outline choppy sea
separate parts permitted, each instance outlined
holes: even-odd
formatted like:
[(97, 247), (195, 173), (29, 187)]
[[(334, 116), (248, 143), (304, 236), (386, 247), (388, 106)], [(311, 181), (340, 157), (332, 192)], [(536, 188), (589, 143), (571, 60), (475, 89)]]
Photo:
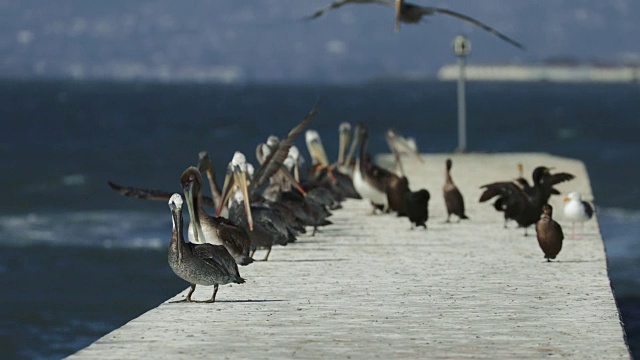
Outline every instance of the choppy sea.
[[(185, 167), (195, 162), (199, 151), (207, 149), (216, 169), (223, 169), (236, 149), (254, 155), (255, 145), (271, 134), (282, 135), (306, 114), (314, 102), (321, 96), (320, 112), (312, 126), (321, 133), (326, 149), (336, 149), (337, 125), (343, 121), (364, 121), (369, 126), (371, 153), (388, 152), (383, 134), (391, 126), (415, 138), (422, 152), (451, 152), (456, 146), (456, 84), (433, 82), (399, 83), (366, 83), (354, 85), (302, 85), (280, 84), (244, 85), (186, 84), (0, 80), (0, 95), (0, 200), (0, 358), (61, 358), (80, 349), (185, 288), (185, 283), (173, 275), (165, 260), (171, 221), (164, 205), (124, 199), (106, 187), (106, 180), (178, 191), (177, 178)], [(532, 83), (471, 83), (467, 85), (469, 135), (468, 150), (479, 152), (543, 152), (584, 160), (589, 172), (606, 246), (610, 275), (632, 351), (640, 359), (640, 122), (640, 84), (607, 85)]]

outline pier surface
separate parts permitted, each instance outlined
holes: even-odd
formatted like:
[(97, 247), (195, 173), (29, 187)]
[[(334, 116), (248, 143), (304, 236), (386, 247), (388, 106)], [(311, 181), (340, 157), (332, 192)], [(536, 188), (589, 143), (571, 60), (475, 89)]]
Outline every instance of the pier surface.
[[(576, 175), (576, 179), (556, 186), (564, 194), (579, 190), (587, 200), (594, 198), (583, 162), (541, 154), (467, 154), (450, 156), (453, 161), (452, 177), (464, 196), (470, 221), (447, 224), (442, 191), (446, 155), (424, 155), (424, 164), (407, 157), (403, 163), (412, 189), (426, 188), (431, 192), (429, 229), (410, 230), (409, 220), (391, 215), (371, 215), (370, 205), (366, 201), (350, 200), (330, 218), (335, 224), (324, 228), (314, 237), (302, 235), (296, 243), (274, 249), (268, 261), (239, 268), (246, 284), (220, 287), (216, 303), (164, 303), (108, 334), (70, 357), (75, 359), (182, 358), (228, 358), (232, 359), (295, 358), (333, 359), (340, 358), (452, 358), (500, 358), (511, 359), (557, 357), (608, 359), (630, 357), (609, 281), (604, 247), (596, 218), (591, 220), (571, 239), (571, 224), (562, 219), (562, 196), (551, 197), (555, 218), (565, 229), (565, 242), (556, 262), (546, 263), (532, 227), (527, 238), (512, 222), (509, 229), (503, 229), (503, 217), (488, 203), (478, 203), (482, 184), (513, 179), (517, 176), (516, 163), (523, 163), (527, 179), (535, 166), (544, 165)], [(193, 299), (205, 299), (211, 296), (212, 287), (198, 287)], [(381, 156), (378, 162), (388, 165), (390, 157)], [(168, 301), (184, 299), (185, 290)]]

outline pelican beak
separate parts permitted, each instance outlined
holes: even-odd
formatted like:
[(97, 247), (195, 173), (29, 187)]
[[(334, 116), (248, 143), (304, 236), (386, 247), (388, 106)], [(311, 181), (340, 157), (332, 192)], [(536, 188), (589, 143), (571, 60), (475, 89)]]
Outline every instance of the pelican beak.
[(228, 203), (229, 198), (231, 193), (231, 190), (233, 186), (233, 180), (232, 173), (231, 171), (227, 171), (224, 182), (221, 196), (221, 200), (219, 204), (216, 212), (216, 216), (219, 217), (221, 213), (223, 206)]
[(193, 191), (193, 182), (191, 181), (185, 185), (183, 189), (184, 191), (188, 210), (193, 227), (194, 237), (196, 242), (200, 244), (200, 236), (203, 236), (199, 217), (198, 217), (194, 208), (193, 199), (194, 194)]
[(291, 182), (294, 187), (300, 192), (301, 192), (303, 196), (306, 196), (306, 192), (301, 186), (292, 174), (284, 168), (282, 167), (277, 171), (281, 174), (290, 182)]
[(345, 125), (340, 127), (339, 141), (338, 166), (343, 166), (345, 162), (345, 155), (347, 147), (349, 143), (350, 137), (350, 125), (347, 127), (348, 123), (344, 123)]
[(399, 32), (400, 28), (400, 21), (401, 11), (403, 4), (403, 0), (396, 0), (395, 3), (395, 12), (396, 10), (395, 19), (395, 28), (394, 26), (395, 32)]
[(315, 139), (310, 141), (308, 145), (309, 151), (312, 158), (318, 163), (324, 167), (328, 166), (329, 164), (328, 158), (326, 154), (325, 150), (322, 144), (319, 140)]
[[(182, 218), (181, 209), (174, 206), (176, 205), (171, 204), (172, 217), (173, 223), (173, 231), (177, 232), (181, 231), (182, 227)], [(178, 257), (178, 264), (181, 265), (182, 263), (182, 251), (183, 241), (178, 237), (181, 235), (178, 235), (177, 247)]]
[(354, 138), (352, 140), (350, 148), (348, 153), (344, 161), (344, 165), (348, 167), (349, 166), (350, 166), (351, 159), (354, 157), (355, 151), (357, 147), (359, 139), (358, 135), (359, 127), (355, 130)]
[(202, 173), (206, 173), (209, 184), (213, 197), (215, 201), (220, 201), (220, 194), (216, 193), (215, 177), (215, 173), (213, 171), (213, 167), (211, 162), (206, 151), (199, 152), (198, 170)]
[(564, 197), (563, 200), (563, 202), (567, 202), (571, 200), (569, 197)]
[(297, 161), (294, 166), (294, 177), (295, 181), (299, 183), (300, 182), (299, 167)]
[(240, 188), (243, 193), (244, 200), (244, 204), (247, 220), (250, 231), (254, 229), (249, 197), (247, 176), (246, 172), (240, 170), (236, 170), (233, 175), (234, 177), (234, 181), (239, 188)]

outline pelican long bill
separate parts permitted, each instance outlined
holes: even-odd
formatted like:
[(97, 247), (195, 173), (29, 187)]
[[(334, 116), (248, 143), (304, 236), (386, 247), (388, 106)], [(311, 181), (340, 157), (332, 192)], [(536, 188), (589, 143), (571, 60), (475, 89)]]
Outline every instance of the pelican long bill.
[(200, 236), (204, 237), (199, 217), (196, 213), (193, 202), (193, 198), (194, 194), (193, 189), (194, 184), (192, 180), (185, 185), (183, 189), (186, 200), (190, 218), (193, 224), (193, 228), (194, 238), (197, 243), (205, 242), (205, 239), (200, 240)]

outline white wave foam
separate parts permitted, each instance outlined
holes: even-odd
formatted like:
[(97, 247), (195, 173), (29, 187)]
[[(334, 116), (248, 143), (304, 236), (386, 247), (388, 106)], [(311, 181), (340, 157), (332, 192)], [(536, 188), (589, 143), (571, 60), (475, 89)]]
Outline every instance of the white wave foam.
[(0, 216), (0, 244), (18, 246), (39, 244), (58, 245), (94, 246), (109, 248), (150, 248), (157, 249), (165, 247), (170, 240), (171, 217), (164, 213), (101, 211), (92, 211), (90, 212), (32, 213), (24, 215), (6, 216)]

